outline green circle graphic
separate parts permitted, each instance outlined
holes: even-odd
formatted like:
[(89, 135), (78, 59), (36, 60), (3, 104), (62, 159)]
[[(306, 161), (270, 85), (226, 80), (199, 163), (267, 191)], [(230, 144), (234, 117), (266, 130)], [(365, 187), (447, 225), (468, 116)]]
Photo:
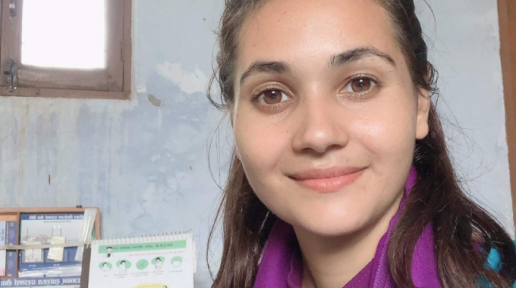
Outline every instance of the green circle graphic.
[(147, 260), (143, 259), (141, 260), (140, 260), (136, 263), (136, 267), (140, 270), (144, 270), (145, 269), (149, 266), (149, 262)]
[(109, 269), (111, 270), (113, 266), (112, 265), (111, 263), (107, 262), (103, 262), (99, 264), (99, 268), (102, 269), (104, 268), (104, 264), (106, 264)]
[(172, 262), (177, 261), (182, 262), (183, 261), (182, 257), (178, 256), (172, 258)]
[(128, 269), (132, 266), (131, 262), (128, 261), (124, 259), (121, 260), (116, 263), (117, 268), (118, 267), (119, 268), (121, 264), (122, 261), (126, 261), (125, 262), (126, 269)]
[(151, 260), (153, 261), (151, 261), (154, 266), (156, 263), (157, 258), (159, 258), (163, 264), (165, 260), (165, 258), (160, 256), (161, 257), (156, 257)]
[(180, 266), (181, 266), (183, 260), (182, 257), (178, 256), (171, 258), (171, 263), (173, 267), (178, 268)]

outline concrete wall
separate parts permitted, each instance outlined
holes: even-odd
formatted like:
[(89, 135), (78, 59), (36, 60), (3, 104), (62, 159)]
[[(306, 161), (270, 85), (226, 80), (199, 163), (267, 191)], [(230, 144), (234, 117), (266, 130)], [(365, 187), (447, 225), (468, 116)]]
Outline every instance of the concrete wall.
[[(135, 0), (133, 26), (133, 93), (131, 101), (14, 98), (0, 97), (0, 196), (0, 206), (94, 206), (102, 209), (104, 237), (114, 237), (156, 233), (175, 230), (194, 229), (199, 250), (199, 272), (196, 276), (196, 288), (209, 287), (210, 280), (204, 259), (207, 236), (220, 193), (209, 172), (206, 149), (208, 140), (223, 115), (205, 100), (204, 91), (212, 70), (212, 60), (216, 50), (214, 32), (223, 4), (221, 0)], [(496, 1), (469, 0), (441, 1), (429, 1), (435, 12), (436, 25), (425, 7), (420, 7), (423, 22), (432, 45), (432, 59), (441, 73), (440, 84), (442, 95), (439, 105), (449, 122), (446, 127), (455, 161), (474, 197), (497, 216), (512, 233), (513, 228), (504, 116)], [(221, 151), (213, 157), (214, 177), (223, 184), (227, 172), (227, 155), (231, 148), (231, 138), (223, 131), (217, 141)], [(459, 123), (463, 130), (454, 128)], [(219, 253), (217, 246), (214, 255)]]
[(496, 1), (466, 0), (450, 1), (426, 0), (431, 9), (422, 1), (416, 0), (429, 45), (432, 63), (436, 66), (440, 74), (438, 85), (441, 93), (438, 102), (438, 109), (442, 116), (449, 147), (465, 188), (470, 191), (471, 196), (491, 212), (514, 235), (512, 204), (507, 153), (508, 153), (505, 125), (505, 116), (500, 55), (500, 43), (497, 6)]

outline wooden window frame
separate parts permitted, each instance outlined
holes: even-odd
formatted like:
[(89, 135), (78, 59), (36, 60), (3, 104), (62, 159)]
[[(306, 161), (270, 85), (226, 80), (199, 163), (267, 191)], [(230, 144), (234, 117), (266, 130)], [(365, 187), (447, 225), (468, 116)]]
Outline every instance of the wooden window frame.
[[(107, 17), (106, 46), (106, 69), (86, 70), (75, 69), (41, 68), (21, 65), (21, 39), (23, 0), (4, 0), (0, 0), (0, 19), (1, 23), (0, 30), (0, 65), (1, 69), (0, 86), (0, 96), (42, 97), (59, 98), (85, 98), (108, 99), (129, 99), (131, 88), (131, 23), (132, 5), (131, 0), (106, 0), (106, 9), (111, 17)], [(10, 59), (14, 59), (18, 64), (18, 76), (19, 82), (15, 91), (10, 92), (4, 72), (8, 70)], [(10, 17), (9, 5), (11, 1), (16, 1), (16, 17)], [(113, 13), (109, 11), (117, 11), (122, 13)], [(15, 41), (7, 41), (6, 39), (15, 39)]]
[(498, 8), (500, 32), (500, 50), (504, 89), (506, 119), (506, 128), (509, 153), (510, 180), (513, 208), (515, 228), (516, 228), (516, 3), (512, 0), (498, 0)]

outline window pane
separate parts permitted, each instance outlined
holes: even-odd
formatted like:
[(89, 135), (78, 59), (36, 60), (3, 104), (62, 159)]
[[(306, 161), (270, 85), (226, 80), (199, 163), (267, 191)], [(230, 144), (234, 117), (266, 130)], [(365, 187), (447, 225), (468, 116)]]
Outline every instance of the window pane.
[(22, 37), (22, 55), (21, 60), (24, 65), (29, 65), (47, 67), (92, 69), (106, 67), (106, 49), (105, 45), (106, 29), (105, 0), (23, 0)]

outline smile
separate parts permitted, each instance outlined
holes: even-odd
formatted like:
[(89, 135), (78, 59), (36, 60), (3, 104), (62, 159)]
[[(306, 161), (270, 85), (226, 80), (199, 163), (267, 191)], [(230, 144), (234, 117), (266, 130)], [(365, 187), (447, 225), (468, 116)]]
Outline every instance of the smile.
[(365, 168), (346, 167), (333, 167), (335, 168), (309, 170), (293, 174), (289, 176), (292, 179), (298, 184), (306, 188), (322, 193), (330, 193), (335, 192), (355, 182), (362, 174)]

